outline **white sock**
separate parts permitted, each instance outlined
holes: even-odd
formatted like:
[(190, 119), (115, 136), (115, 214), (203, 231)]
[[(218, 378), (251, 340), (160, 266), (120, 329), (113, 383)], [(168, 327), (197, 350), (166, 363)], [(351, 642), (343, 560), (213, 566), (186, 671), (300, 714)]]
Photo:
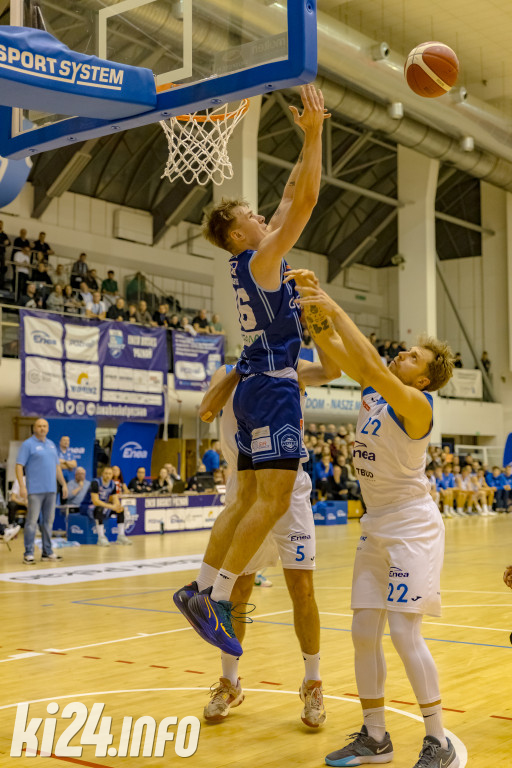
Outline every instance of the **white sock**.
[(457, 509), (457, 513), (461, 514), (462, 512), (463, 514), (463, 508), (458, 507)]
[(448, 746), (442, 722), (442, 708), (441, 704), (430, 707), (420, 707), (424, 719), (426, 734), (434, 737), (438, 739), (445, 750)]
[(214, 568), (203, 561), (201, 564), (199, 573), (196, 580), (200, 592), (208, 587), (212, 586), (218, 573), (218, 569)]
[(320, 653), (314, 654), (308, 654), (302, 651), (302, 653), (305, 665), (305, 681), (317, 681), (321, 680), (319, 667), (320, 659)]
[(224, 569), (220, 569), (213, 584), (213, 589), (210, 597), (215, 601), (224, 600), (229, 602), (231, 592), (238, 577), (238, 574), (234, 574)]
[(238, 657), (222, 652), (221, 654), (222, 676), (230, 680), (231, 684), (236, 687), (238, 680), (239, 657)]
[(488, 514), (489, 511), (488, 506), (485, 502), (483, 505), (483, 512), (486, 514)]
[(125, 523), (118, 523), (117, 525), (118, 531), (118, 535), (121, 536), (125, 536)]
[(104, 529), (104, 525), (102, 524), (96, 523), (96, 525), (97, 533), (98, 537), (103, 537), (105, 536)]
[(451, 513), (450, 506), (446, 504), (444, 506), (444, 512), (449, 516)]
[(385, 711), (384, 706), (381, 707), (363, 710), (364, 724), (367, 728), (368, 734), (378, 742), (380, 742), (384, 739), (386, 731), (385, 720)]

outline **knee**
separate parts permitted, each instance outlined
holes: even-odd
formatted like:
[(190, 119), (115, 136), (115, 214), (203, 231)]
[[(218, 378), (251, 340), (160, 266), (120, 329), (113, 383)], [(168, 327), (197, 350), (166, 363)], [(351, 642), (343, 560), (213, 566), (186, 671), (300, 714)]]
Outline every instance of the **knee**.
[(314, 592), (312, 571), (290, 570), (287, 575), (287, 585), (290, 596), (294, 605), (299, 605), (303, 606), (308, 603), (314, 600)]

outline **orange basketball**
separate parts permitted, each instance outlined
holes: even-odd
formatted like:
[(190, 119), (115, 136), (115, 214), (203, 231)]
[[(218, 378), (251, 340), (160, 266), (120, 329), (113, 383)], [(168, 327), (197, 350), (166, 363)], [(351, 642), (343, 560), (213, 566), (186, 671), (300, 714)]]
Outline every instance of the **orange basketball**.
[(423, 97), (430, 98), (438, 97), (449, 91), (456, 82), (458, 76), (459, 64), (456, 54), (451, 48), (441, 42), (426, 42), (414, 48), (408, 56), (404, 69), (405, 77), (410, 88), (417, 94)]

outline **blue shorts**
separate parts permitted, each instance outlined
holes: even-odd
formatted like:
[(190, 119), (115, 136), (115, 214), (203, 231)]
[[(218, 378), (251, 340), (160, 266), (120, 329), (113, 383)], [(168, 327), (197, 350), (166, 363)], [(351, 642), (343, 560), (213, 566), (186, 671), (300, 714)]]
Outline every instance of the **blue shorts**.
[(252, 459), (253, 464), (270, 461), (299, 458), (301, 454), (302, 440), (301, 423), (302, 419), (299, 386), (297, 380), (272, 377), (264, 374), (257, 374), (246, 377), (242, 377), (235, 391), (233, 406), (238, 425), (237, 442), (239, 451)]

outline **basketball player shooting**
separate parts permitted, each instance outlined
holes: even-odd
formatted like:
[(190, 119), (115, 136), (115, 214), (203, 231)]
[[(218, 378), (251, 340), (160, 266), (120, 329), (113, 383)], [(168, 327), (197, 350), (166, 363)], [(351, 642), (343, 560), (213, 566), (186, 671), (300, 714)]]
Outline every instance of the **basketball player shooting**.
[[(433, 338), (425, 338), (406, 352), (401, 352), (386, 368), (374, 347), (342, 309), (320, 288), (315, 275), (307, 270), (289, 271), (285, 279), (296, 281), (310, 332), (316, 343), (351, 377), (361, 383), (362, 397), (353, 452), (354, 465), (368, 512), (361, 520), (361, 535), (355, 558), (351, 602), (353, 611), (352, 636), (355, 652), (355, 675), (365, 723), (349, 744), (329, 754), (324, 761), (331, 767), (390, 762), (393, 757), (393, 746), (385, 725), (384, 694), (386, 667), (381, 640), (387, 620), (392, 641), (402, 661), (423, 715), (426, 731), (416, 768), (457, 768), (459, 761), (454, 748), (443, 729), (441, 699), (436, 666), (420, 631), (423, 614), (440, 615), (440, 577), (444, 553), (444, 525), (438, 509), (431, 497), (425, 472), (426, 452), (432, 427), (432, 392), (444, 386), (452, 375), (453, 355), (447, 344)], [(338, 335), (329, 334), (331, 323)]]
[(230, 595), (235, 582), (270, 530), (289, 507), (301, 455), (301, 409), (297, 371), (302, 335), (299, 310), (293, 282), (284, 283), (285, 256), (299, 239), (317, 202), (322, 172), (322, 130), (326, 115), (322, 93), (311, 84), (301, 88), (302, 113), (290, 106), (295, 122), (305, 135), (300, 157), (286, 185), (281, 203), (269, 223), (241, 200), (224, 200), (209, 213), (204, 224), (204, 234), (209, 241), (228, 252), (233, 286), (237, 303), (244, 347), (236, 369), (241, 378), (234, 397), (234, 411), (237, 419), (238, 469), (236, 504), (213, 531), (198, 580), (200, 592), (192, 596), (186, 587), (176, 593), (175, 601), (203, 639), (228, 653), (240, 656), (243, 651), (232, 629)]

